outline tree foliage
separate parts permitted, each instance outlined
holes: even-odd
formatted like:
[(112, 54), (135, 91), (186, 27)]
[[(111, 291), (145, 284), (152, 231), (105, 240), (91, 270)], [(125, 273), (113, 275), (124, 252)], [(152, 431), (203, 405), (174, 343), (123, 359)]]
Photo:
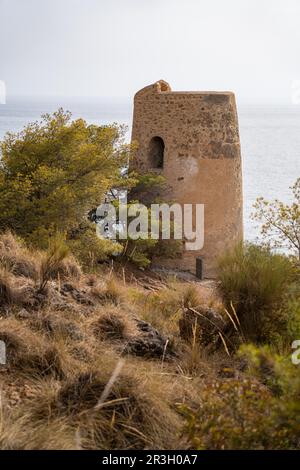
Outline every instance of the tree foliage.
[(55, 114), (42, 116), (42, 120), (28, 125), (20, 133), (8, 133), (1, 144), (0, 181), (0, 230), (10, 229), (34, 247), (48, 249), (50, 239), (55, 237), (57, 233), (63, 234), (69, 247), (84, 267), (95, 267), (98, 263), (106, 260), (109, 256), (123, 253), (123, 257), (143, 268), (149, 265), (154, 254), (174, 256), (174, 247), (179, 244), (165, 243), (161, 240), (145, 239), (131, 240), (130, 237), (119, 243), (97, 236), (94, 222), (97, 222), (96, 208), (108, 199), (116, 204), (118, 200), (112, 201), (114, 193), (118, 196), (123, 190), (131, 190), (127, 208), (141, 202), (149, 206), (157, 197), (165, 182), (161, 176), (153, 174), (140, 175), (135, 172), (127, 173), (128, 162), (136, 146), (123, 143), (125, 128), (116, 124), (104, 126), (89, 125), (82, 119), (72, 120), (70, 113), (59, 109)]
[(282, 248), (286, 248), (293, 251), (300, 260), (300, 179), (299, 177), (291, 189), (295, 200), (290, 204), (286, 204), (276, 199), (275, 201), (270, 202), (261, 197), (257, 199), (254, 207), (256, 211), (253, 216), (254, 219), (262, 223), (261, 232), (264, 238), (268, 241), (271, 246)]
[[(173, 258), (180, 257), (182, 252), (182, 240), (174, 240), (174, 222), (170, 219), (170, 239), (162, 239), (162, 224), (160, 219), (152, 220), (153, 215), (151, 212), (151, 204), (160, 204), (165, 202), (161, 195), (167, 193), (167, 185), (164, 177), (159, 174), (148, 172), (150, 173), (140, 174), (134, 173), (131, 175), (135, 177), (135, 183), (130, 189), (127, 207), (128, 214), (130, 212), (130, 208), (136, 204), (144, 204), (147, 208), (147, 212), (144, 217), (147, 218), (148, 231), (146, 239), (142, 237), (136, 240), (132, 240), (129, 235), (124, 244), (123, 256), (131, 262), (142, 268), (148, 267), (154, 258)], [(151, 231), (152, 226), (156, 226), (159, 234), (159, 238), (153, 238)], [(128, 217), (128, 224), (133, 219)]]
[(82, 227), (88, 228), (87, 216), (90, 210), (100, 204), (109, 188), (130, 183), (121, 177), (121, 170), (127, 163), (132, 148), (124, 143), (124, 128), (115, 124), (106, 126), (88, 125), (83, 119), (71, 120), (71, 114), (60, 109), (52, 115), (47, 114), (43, 116), (41, 121), (30, 124), (19, 133), (8, 133), (1, 144), (2, 157), (0, 167), (0, 229), (11, 229), (34, 245), (43, 248), (47, 247), (49, 238), (58, 232), (64, 233), (67, 239), (76, 239), (77, 235), (82, 232)]

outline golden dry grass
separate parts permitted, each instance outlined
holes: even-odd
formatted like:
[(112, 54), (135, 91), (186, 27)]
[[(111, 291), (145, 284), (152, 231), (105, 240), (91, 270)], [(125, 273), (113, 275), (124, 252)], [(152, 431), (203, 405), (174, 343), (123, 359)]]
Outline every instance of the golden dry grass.
[[(0, 265), (3, 275), (0, 279), (1, 295), (0, 340), (5, 341), (7, 349), (7, 365), (0, 368), (2, 408), (0, 419), (0, 448), (5, 449), (167, 449), (186, 448), (187, 444), (181, 436), (183, 419), (178, 410), (178, 404), (192, 405), (200, 402), (199, 391), (203, 379), (216, 373), (215, 364), (211, 364), (198, 343), (183, 343), (179, 336), (178, 320), (184, 309), (203, 302), (195, 286), (172, 282), (154, 292), (124, 282), (112, 273), (85, 276), (77, 265), (62, 272), (60, 266), (67, 258), (57, 257), (58, 262), (47, 276), (47, 288), (40, 292), (41, 279), (39, 275), (42, 255), (31, 258), (31, 253), (8, 233), (0, 236), (0, 243), (12, 246), (13, 251), (34, 260), (35, 268), (25, 276), (23, 269), (17, 270), (0, 257)], [(160, 358), (148, 359), (127, 354), (123, 357), (123, 351), (130, 340), (142, 334), (137, 325), (137, 318), (148, 321), (165, 334), (175, 345), (176, 355), (171, 359)]]
[(21, 240), (17, 239), (9, 230), (0, 235), (0, 262), (1, 266), (5, 267), (14, 274), (18, 276), (23, 276), (34, 279), (38, 279), (38, 273), (39, 253), (33, 253), (23, 244)]

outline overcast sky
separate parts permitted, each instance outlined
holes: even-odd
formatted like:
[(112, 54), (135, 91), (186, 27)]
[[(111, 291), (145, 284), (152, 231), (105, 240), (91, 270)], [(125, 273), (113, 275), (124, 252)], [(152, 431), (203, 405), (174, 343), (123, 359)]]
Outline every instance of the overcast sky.
[(291, 85), (300, 79), (300, 0), (28, 0), (0, 0), (0, 80), (6, 81), (8, 95), (23, 94), (98, 96), (130, 96), (140, 88), (161, 78), (167, 80), (175, 90), (235, 90), (240, 103), (291, 103)]

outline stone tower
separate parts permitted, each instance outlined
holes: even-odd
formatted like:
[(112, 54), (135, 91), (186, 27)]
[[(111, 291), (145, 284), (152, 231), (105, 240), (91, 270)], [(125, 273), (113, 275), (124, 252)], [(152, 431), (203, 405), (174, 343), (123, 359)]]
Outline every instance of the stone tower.
[(195, 273), (196, 269), (196, 259), (200, 257), (203, 261), (204, 277), (214, 277), (216, 257), (243, 238), (242, 179), (240, 143), (235, 97), (232, 92), (183, 92), (172, 91), (168, 83), (161, 80), (136, 92), (134, 100), (134, 110), (132, 134), (132, 141), (138, 142), (138, 149), (133, 165), (143, 172), (153, 171), (161, 174), (165, 177), (168, 189), (163, 196), (167, 202), (173, 201), (183, 204), (204, 204), (204, 247), (199, 251), (183, 251), (181, 258), (173, 260), (157, 260), (156, 264), (172, 269), (186, 270)]

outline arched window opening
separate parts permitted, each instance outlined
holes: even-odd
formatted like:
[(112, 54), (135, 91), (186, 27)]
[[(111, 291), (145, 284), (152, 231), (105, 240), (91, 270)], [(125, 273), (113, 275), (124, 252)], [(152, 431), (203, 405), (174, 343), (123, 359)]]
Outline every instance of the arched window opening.
[(165, 147), (163, 139), (160, 137), (156, 136), (151, 139), (149, 147), (149, 160), (151, 168), (163, 168), (164, 164), (164, 151)]

